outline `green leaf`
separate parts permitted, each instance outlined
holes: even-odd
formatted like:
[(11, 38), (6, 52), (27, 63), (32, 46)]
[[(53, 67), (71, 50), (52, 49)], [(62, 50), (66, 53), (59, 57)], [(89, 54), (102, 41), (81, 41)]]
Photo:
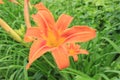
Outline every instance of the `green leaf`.
[(120, 49), (113, 41), (108, 38), (104, 37), (101, 37), (110, 43), (113, 47), (114, 49), (120, 53)]
[(81, 76), (77, 75), (79, 76), (76, 76), (74, 80), (90, 80), (88, 78)]

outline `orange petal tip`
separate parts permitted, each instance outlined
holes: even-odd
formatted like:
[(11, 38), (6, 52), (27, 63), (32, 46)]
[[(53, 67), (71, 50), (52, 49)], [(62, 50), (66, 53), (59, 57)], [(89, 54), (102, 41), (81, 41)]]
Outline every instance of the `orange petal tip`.
[(30, 64), (28, 63), (26, 66), (26, 70), (28, 70), (30, 68)]
[(43, 9), (45, 9), (45, 5), (44, 7), (43, 2), (42, 4), (41, 2), (37, 4), (36, 3), (34, 7), (38, 10)]

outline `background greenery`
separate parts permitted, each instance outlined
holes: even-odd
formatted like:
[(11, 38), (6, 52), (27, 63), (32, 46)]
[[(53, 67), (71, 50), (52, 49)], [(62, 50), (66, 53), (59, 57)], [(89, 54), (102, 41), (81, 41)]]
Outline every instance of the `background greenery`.
[[(70, 58), (71, 64), (69, 68), (62, 70), (57, 69), (56, 65), (50, 53), (47, 53), (43, 56), (34, 62), (28, 71), (25, 70), (25, 66), (27, 62), (28, 57), (29, 49), (22, 44), (15, 41), (0, 27), (0, 80), (120, 80), (120, 0), (30, 0), (32, 4), (32, 5), (37, 3), (41, 1), (47, 6), (53, 14), (54, 15), (56, 20), (60, 15), (60, 14), (64, 13), (70, 15), (74, 17), (73, 21), (69, 27), (73, 25), (87, 25), (92, 27), (96, 29), (97, 31), (97, 37), (93, 40), (86, 43), (80, 43), (81, 46), (89, 51), (90, 55), (79, 55), (79, 59), (78, 62), (74, 62), (72, 58)], [(25, 32), (25, 26), (23, 14), (23, 1), (19, 0), (20, 4), (21, 5), (17, 5), (13, 3), (11, 3), (6, 0), (4, 0), (5, 4), (0, 5), (0, 18), (4, 19), (13, 29), (18, 29), (20, 30), (16, 30), (22, 38)], [(32, 7), (30, 14), (32, 14), (36, 12)], [(49, 65), (51, 63), (53, 66)], [(33, 21), (31, 21), (33, 24), (34, 25)]]

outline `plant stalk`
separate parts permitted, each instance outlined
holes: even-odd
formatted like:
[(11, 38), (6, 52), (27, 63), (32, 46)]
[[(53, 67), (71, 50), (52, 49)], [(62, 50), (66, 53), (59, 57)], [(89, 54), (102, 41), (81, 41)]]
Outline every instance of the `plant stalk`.
[(22, 40), (20, 36), (8, 25), (5, 21), (0, 18), (0, 26), (9, 34), (10, 34), (11, 37), (18, 42), (22, 42)]

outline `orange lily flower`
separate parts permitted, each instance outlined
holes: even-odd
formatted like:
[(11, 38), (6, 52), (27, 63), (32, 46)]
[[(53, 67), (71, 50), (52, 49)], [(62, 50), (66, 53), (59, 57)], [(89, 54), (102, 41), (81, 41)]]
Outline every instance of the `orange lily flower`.
[[(9, 0), (9, 1), (17, 4), (19, 3), (15, 0)], [(3, 4), (4, 3), (3, 0), (0, 0), (0, 4)]]
[(0, 0), (0, 4), (3, 4), (4, 3), (3, 0)]
[[(56, 23), (54, 19), (54, 18), (51, 12), (41, 3), (38, 4), (34, 6), (38, 9), (38, 12), (36, 14), (32, 15), (33, 20), (36, 22), (37, 26), (35, 27), (27, 27), (27, 29), (26, 33), (24, 37), (24, 41), (29, 42), (33, 41), (33, 43), (30, 49), (29, 59), (29, 63), (27, 64), (26, 69), (28, 69), (33, 62), (41, 56), (48, 51), (51, 51), (52, 54), (59, 69), (61, 69), (65, 68), (69, 66), (69, 59), (68, 52), (66, 46), (67, 43), (72, 42), (84, 42), (88, 41), (92, 39), (96, 36), (96, 31), (93, 29), (87, 26), (74, 26), (71, 28), (67, 28), (69, 24), (70, 24), (73, 19), (71, 16), (64, 14), (62, 14), (58, 19)], [(24, 9), (26, 9), (25, 7)], [(26, 24), (28, 24), (27, 22)]]
[(66, 46), (68, 51), (68, 56), (72, 56), (74, 60), (74, 61), (78, 61), (78, 56), (76, 55), (81, 54), (88, 54), (88, 51), (80, 48), (81, 47), (77, 44), (71, 43)]

